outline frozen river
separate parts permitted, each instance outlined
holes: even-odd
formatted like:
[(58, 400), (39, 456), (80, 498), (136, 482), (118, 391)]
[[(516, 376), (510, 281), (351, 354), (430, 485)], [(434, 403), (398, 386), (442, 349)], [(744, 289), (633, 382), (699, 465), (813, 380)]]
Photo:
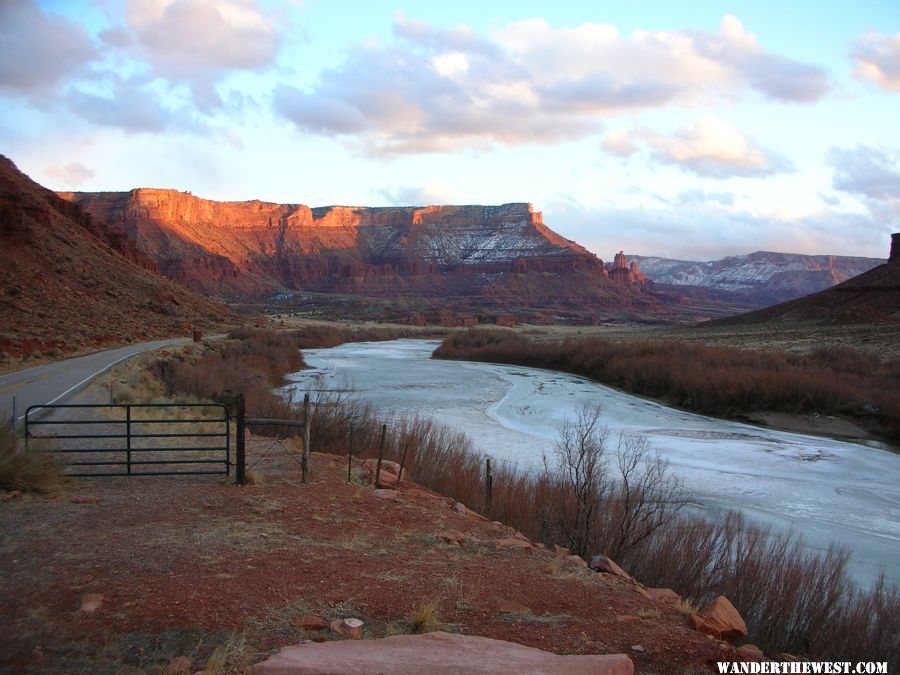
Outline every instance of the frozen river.
[(486, 456), (539, 470), (544, 453), (551, 457), (559, 426), (583, 403), (600, 403), (604, 422), (614, 435), (621, 431), (643, 435), (665, 457), (704, 510), (738, 509), (752, 519), (801, 533), (812, 548), (825, 549), (831, 541), (852, 549), (851, 570), (856, 579), (867, 586), (883, 568), (887, 579), (900, 587), (900, 455), (864, 445), (769, 430), (680, 411), (628, 395), (573, 375), (522, 367), (429, 359), (438, 341), (402, 340), (388, 342), (347, 344), (331, 349), (305, 350), (304, 355), (311, 369), (289, 376), (303, 390), (310, 378), (322, 376), (332, 388), (348, 384), (359, 398), (370, 402), (385, 414), (426, 415), (468, 434)]

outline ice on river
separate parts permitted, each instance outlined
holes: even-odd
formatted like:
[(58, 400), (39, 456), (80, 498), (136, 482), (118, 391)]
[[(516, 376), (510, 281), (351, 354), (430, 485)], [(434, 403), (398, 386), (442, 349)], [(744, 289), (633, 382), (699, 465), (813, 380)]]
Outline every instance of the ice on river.
[(852, 567), (854, 577), (866, 586), (884, 569), (887, 580), (900, 585), (900, 456), (875, 447), (765, 429), (689, 413), (631, 396), (572, 375), (530, 368), (429, 359), (438, 342), (417, 340), (351, 344), (303, 352), (310, 369), (289, 377), (301, 392), (311, 378), (321, 377), (333, 389), (349, 383), (359, 397), (389, 415), (426, 415), (467, 433), (484, 454), (528, 468), (540, 469), (544, 453), (551, 457), (559, 426), (583, 403), (600, 403), (603, 421), (615, 437), (620, 431), (644, 436), (666, 459), (704, 509), (714, 512), (726, 508), (738, 509), (755, 520), (801, 533), (812, 548), (826, 549), (831, 541), (852, 549)]

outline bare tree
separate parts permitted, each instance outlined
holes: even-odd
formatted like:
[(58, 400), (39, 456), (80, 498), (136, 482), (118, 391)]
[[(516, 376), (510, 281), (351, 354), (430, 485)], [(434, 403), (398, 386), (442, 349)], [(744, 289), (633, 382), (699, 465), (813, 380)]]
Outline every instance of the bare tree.
[(601, 408), (596, 405), (585, 405), (578, 408), (574, 420), (567, 420), (560, 428), (560, 436), (555, 448), (555, 463), (551, 464), (545, 456), (545, 476), (556, 498), (541, 506), (545, 522), (554, 530), (555, 537), (565, 542), (574, 554), (583, 556), (601, 552), (615, 559), (626, 558), (659, 530), (671, 524), (687, 502), (680, 480), (670, 474), (668, 462), (656, 453), (643, 436), (619, 434), (615, 452), (615, 463), (619, 476), (610, 470), (607, 454), (609, 431), (601, 422)]
[(613, 488), (607, 513), (612, 521), (611, 534), (605, 553), (616, 560), (625, 556), (660, 529), (672, 523), (687, 501), (681, 480), (670, 473), (668, 461), (653, 450), (645, 437), (623, 433), (619, 435), (616, 454), (618, 467), (621, 477)]
[(560, 531), (573, 554), (585, 556), (594, 548), (596, 535), (595, 522), (599, 514), (602, 501), (609, 487), (608, 462), (605, 457), (605, 445), (610, 431), (600, 422), (600, 406), (583, 405), (578, 408), (575, 420), (567, 420), (560, 428), (560, 437), (555, 448), (556, 464), (552, 465), (544, 458), (546, 476), (552, 481), (561, 484), (571, 499), (568, 503), (547, 505), (556, 509), (556, 513), (548, 514), (550, 519)]

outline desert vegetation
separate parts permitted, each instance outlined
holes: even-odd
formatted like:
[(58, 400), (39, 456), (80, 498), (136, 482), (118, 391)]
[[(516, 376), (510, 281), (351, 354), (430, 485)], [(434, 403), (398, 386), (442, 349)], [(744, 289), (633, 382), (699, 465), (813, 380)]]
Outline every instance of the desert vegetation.
[[(800, 538), (791, 534), (776, 534), (733, 513), (712, 521), (685, 508), (686, 496), (661, 459), (644, 442), (625, 436), (613, 439), (598, 423), (598, 410), (584, 409), (561, 429), (555, 457), (547, 458), (543, 472), (526, 471), (513, 464), (495, 463), (490, 500), (486, 489), (485, 462), (465, 435), (422, 417), (381, 420), (374, 409), (343, 393), (313, 390), (312, 398), (311, 445), (317, 451), (346, 454), (352, 444), (355, 457), (375, 457), (382, 446), (385, 458), (404, 463), (411, 480), (514, 527), (534, 541), (565, 546), (587, 558), (596, 553), (608, 555), (646, 585), (671, 587), (684, 598), (685, 607), (699, 606), (721, 593), (728, 596), (746, 619), (751, 640), (769, 653), (788, 652), (820, 659), (890, 660), (896, 665), (900, 627), (900, 593), (882, 583), (870, 589), (860, 589), (851, 581), (849, 553), (836, 549), (819, 554), (806, 551)], [(318, 346), (317, 339), (338, 340), (335, 334), (313, 335), (296, 332), (241, 331), (203, 355), (162, 360), (152, 367), (171, 394), (187, 394), (220, 400), (241, 391), (254, 415), (290, 418), (301, 414), (298, 408), (272, 390), (284, 373), (303, 366), (296, 345)], [(487, 354), (492, 344), (529, 346), (512, 334), (475, 331), (463, 334), (465, 347)], [(850, 364), (834, 353), (828, 357), (838, 373), (850, 370)], [(564, 370), (559, 360), (540, 365)], [(535, 349), (549, 361), (553, 352)]]
[(522, 365), (563, 371), (584, 376), (631, 393), (656, 398), (686, 409), (715, 416), (736, 417), (755, 411), (770, 411), (847, 416), (869, 427), (894, 444), (900, 442), (900, 359), (882, 360), (875, 355), (847, 347), (823, 347), (806, 354), (764, 352), (690, 344), (674, 341), (644, 341), (614, 342), (595, 337), (535, 342), (515, 331), (496, 329), (472, 329), (450, 335), (434, 353), (435, 358), (467, 360)]
[(19, 440), (9, 419), (0, 417), (0, 490), (50, 494), (64, 490), (66, 479), (63, 474), (64, 467), (56, 456), (39, 443), (32, 443), (28, 452), (19, 447)]

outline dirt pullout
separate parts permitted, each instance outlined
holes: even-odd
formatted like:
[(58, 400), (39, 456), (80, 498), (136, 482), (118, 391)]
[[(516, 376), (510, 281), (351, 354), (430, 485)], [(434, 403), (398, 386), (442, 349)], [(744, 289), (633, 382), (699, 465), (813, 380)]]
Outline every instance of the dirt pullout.
[(311, 484), (299, 483), (296, 451), (291, 443), (254, 437), (249, 444), (249, 466), (259, 484), (238, 488), (223, 477), (100, 479), (74, 481), (68, 494), (52, 499), (25, 496), (0, 503), (0, 556), (5, 561), (0, 593), (6, 627), (0, 636), (0, 667), (50, 672), (71, 671), (112, 672), (162, 668), (175, 656), (186, 656), (198, 667), (223, 658), (244, 668), (289, 644), (344, 638), (309, 617), (330, 622), (351, 617), (362, 620), (364, 639), (414, 632), (413, 612), (431, 605), (430, 628), (511, 641), (560, 654), (629, 654), (640, 672), (678, 672), (733, 655), (734, 651), (687, 628), (674, 606), (645, 598), (637, 587), (623, 579), (596, 572), (520, 539), (510, 527), (456, 513), (448, 500), (409, 483), (392, 493), (347, 481), (347, 459), (313, 453)]

